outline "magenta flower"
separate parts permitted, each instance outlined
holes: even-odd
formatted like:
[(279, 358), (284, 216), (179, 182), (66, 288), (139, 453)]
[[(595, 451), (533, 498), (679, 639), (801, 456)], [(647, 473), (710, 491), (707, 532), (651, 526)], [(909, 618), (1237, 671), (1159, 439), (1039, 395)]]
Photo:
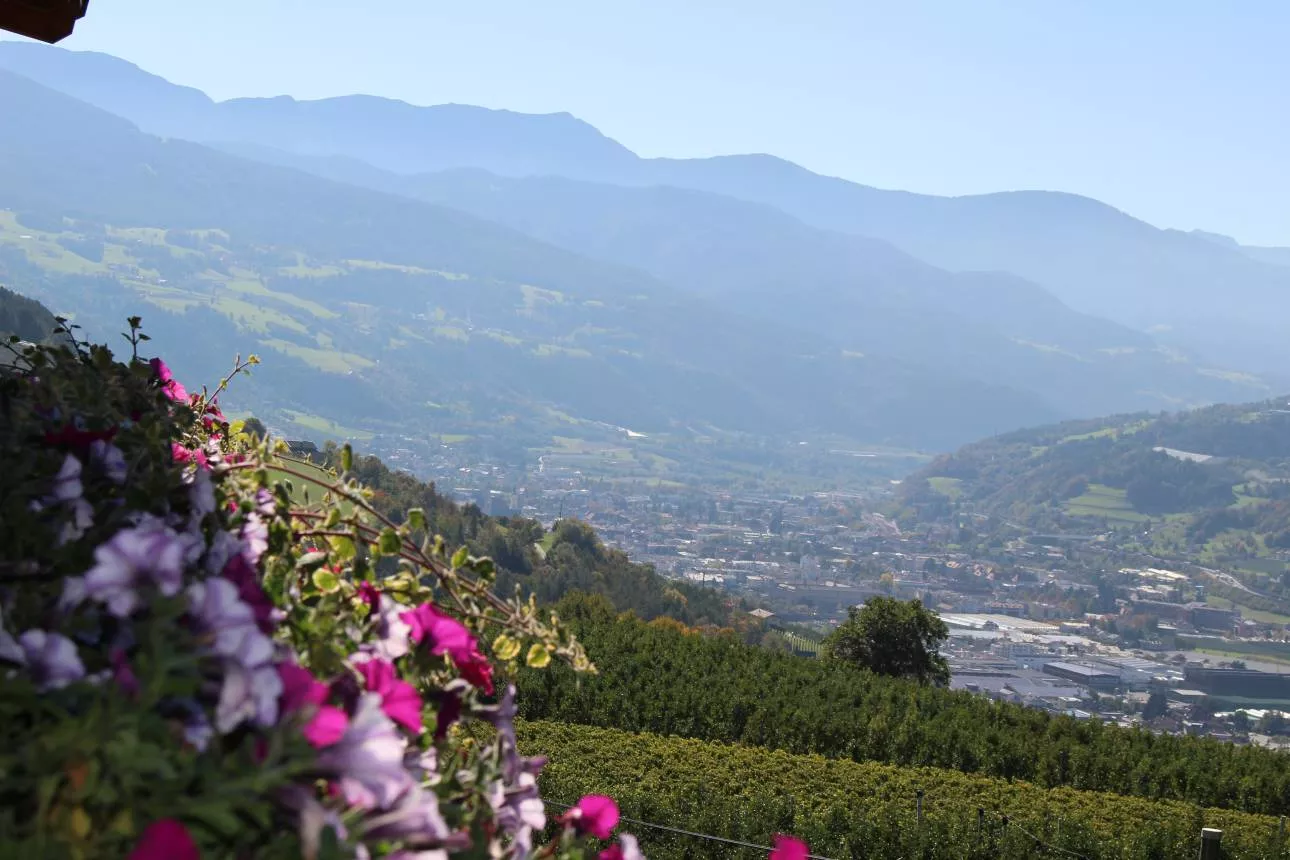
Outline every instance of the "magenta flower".
[(476, 639), (462, 623), (439, 611), (432, 603), (426, 603), (413, 610), (404, 612), (399, 616), (410, 627), (410, 639), (417, 644), (428, 642), (431, 653), (437, 656), (447, 655), (467, 681), (487, 694), (493, 694), (492, 667), (479, 651)]
[(394, 724), (381, 710), (381, 701), (378, 695), (368, 693), (361, 696), (347, 730), (340, 741), (320, 751), (317, 761), (319, 768), (333, 776), (348, 804), (362, 808), (388, 808), (414, 785), (404, 763), (405, 741)]
[(95, 565), (82, 577), (65, 581), (64, 604), (74, 604), (85, 598), (93, 599), (106, 605), (110, 613), (118, 617), (128, 617), (138, 606), (140, 601), (139, 588), (146, 584), (153, 584), (164, 596), (175, 596), (182, 587), (184, 568), (191, 553), (201, 545), (200, 538), (192, 535), (180, 535), (156, 518), (149, 518), (136, 527), (122, 530), (95, 550)]
[(774, 839), (774, 846), (769, 855), (769, 860), (806, 860), (810, 851), (806, 843), (794, 837), (782, 834), (777, 834)]
[(598, 860), (645, 860), (645, 856), (639, 847), (637, 839), (631, 834), (624, 833), (619, 835), (619, 843), (601, 851), (598, 856)]
[(380, 605), (381, 596), (379, 590), (369, 582), (364, 581), (359, 584), (357, 591), (357, 597), (364, 602), (368, 604), (372, 613), (377, 612)]
[(308, 708), (313, 713), (301, 731), (312, 746), (320, 749), (335, 743), (343, 737), (349, 722), (348, 715), (340, 708), (325, 704), (329, 694), (329, 687), (316, 680), (308, 670), (291, 663), (283, 663), (276, 666), (282, 683), (282, 695), (280, 701), (280, 713), (289, 714)]
[(128, 860), (200, 860), (200, 852), (186, 827), (176, 819), (162, 819), (151, 824), (146, 828), (128, 857)]
[(392, 663), (378, 657), (355, 663), (355, 669), (363, 678), (367, 690), (382, 696), (382, 710), (391, 719), (415, 734), (422, 732), (421, 699), (412, 685), (399, 679)]
[(328, 687), (313, 676), (308, 670), (293, 663), (285, 662), (276, 666), (282, 682), (281, 710), (284, 714), (292, 713), (308, 705), (319, 705), (326, 701), (328, 694)]
[(172, 442), (171, 447), (173, 462), (180, 464), (194, 463), (203, 468), (209, 468), (209, 462), (206, 454), (202, 449), (198, 448), (191, 449), (184, 446), (178, 442)]
[(175, 380), (168, 366), (159, 358), (154, 358), (149, 362), (166, 395), (170, 400), (178, 402), (187, 402), (189, 398), (188, 393), (182, 384)]
[(588, 795), (581, 798), (575, 806), (563, 817), (579, 831), (603, 840), (609, 839), (620, 818), (618, 806), (612, 798), (602, 795)]

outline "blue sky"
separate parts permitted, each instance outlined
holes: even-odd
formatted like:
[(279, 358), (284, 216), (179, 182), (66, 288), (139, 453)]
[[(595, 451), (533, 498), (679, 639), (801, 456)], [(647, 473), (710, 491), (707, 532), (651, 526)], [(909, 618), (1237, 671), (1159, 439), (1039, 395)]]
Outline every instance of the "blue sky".
[(1040, 187), (1089, 194), (1161, 226), (1213, 229), (1258, 244), (1290, 244), (1290, 175), (1287, 159), (1290, 4), (1263, 0), (1228, 3), (1187, 0), (1011, 0), (848, 0), (608, 0), (454, 0), (224, 0), (202, 3), (169, 0), (98, 0), (66, 47), (111, 52), (177, 82), (199, 87), (217, 98), (287, 93), (304, 99), (364, 91), (422, 104), (457, 102), (535, 112), (570, 111), (643, 155), (694, 156), (741, 152), (773, 152), (815, 170), (874, 185), (947, 195)]

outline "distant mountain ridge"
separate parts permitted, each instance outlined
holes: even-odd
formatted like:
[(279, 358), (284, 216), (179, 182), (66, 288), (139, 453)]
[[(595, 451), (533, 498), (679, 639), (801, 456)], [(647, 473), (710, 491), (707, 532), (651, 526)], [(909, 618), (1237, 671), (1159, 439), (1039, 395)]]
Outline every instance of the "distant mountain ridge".
[(193, 379), (218, 379), (233, 352), (255, 348), (272, 354), (247, 387), (266, 402), (351, 427), (363, 421), (396, 437), (450, 431), (452, 419), (515, 449), (551, 440), (550, 420), (564, 422), (566, 435), (581, 419), (665, 434), (692, 427), (763, 434), (815, 433), (934, 449), (1005, 426), (1057, 418), (1062, 413), (1033, 393), (875, 355), (851, 356), (821, 337), (721, 308), (629, 267), (589, 259), (455, 209), (321, 179), (306, 173), (241, 159), (187, 141), (152, 138), (124, 120), (11, 73), (0, 71), (0, 114), (24, 119), (15, 133), (0, 134), (0, 199), (9, 209), (0, 222), (0, 280), (111, 332), (142, 304), (155, 306), (144, 318), (156, 345)]
[(0, 65), (128, 118), (150, 133), (208, 142), (265, 146), (309, 156), (343, 156), (392, 172), (411, 174), (474, 166), (504, 176), (553, 176), (623, 185), (674, 185), (772, 205), (813, 226), (886, 240), (928, 263), (953, 271), (1007, 271), (1045, 286), (1074, 309), (1154, 332), (1170, 344), (1202, 351), (1211, 363), (1285, 377), (1290, 351), (1278, 321), (1290, 315), (1290, 267), (1279, 264), (1279, 249), (1250, 253), (1178, 231), (1162, 231), (1104, 204), (1076, 195), (1042, 191), (1023, 191), (950, 198), (877, 189), (817, 174), (771, 155), (738, 155), (701, 159), (643, 159), (568, 113), (537, 116), (458, 105), (420, 107), (370, 96), (346, 96), (305, 103), (286, 97), (216, 102), (105, 55), (73, 53), (38, 45), (0, 42)]

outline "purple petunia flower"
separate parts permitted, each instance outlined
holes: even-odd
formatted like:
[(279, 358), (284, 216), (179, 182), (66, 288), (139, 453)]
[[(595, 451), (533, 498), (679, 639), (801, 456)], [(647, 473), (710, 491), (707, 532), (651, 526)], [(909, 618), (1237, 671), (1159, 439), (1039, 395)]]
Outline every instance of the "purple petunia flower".
[(449, 837), (450, 831), (440, 812), (437, 795), (414, 785), (400, 797), (395, 805), (388, 811), (370, 816), (363, 825), (364, 838), (380, 840), (414, 840), (418, 842), (430, 842), (443, 840)]
[(281, 804), (299, 814), (298, 830), (304, 857), (316, 857), (320, 851), (322, 831), (328, 827), (334, 831), (338, 839), (342, 841), (348, 839), (348, 833), (336, 811), (329, 810), (320, 803), (311, 789), (298, 784), (291, 784), (281, 789), (277, 795)]
[(194, 709), (184, 724), (183, 735), (186, 742), (198, 751), (205, 751), (214, 734), (214, 730), (205, 716), (200, 710)]
[(252, 512), (247, 515), (241, 529), (240, 536), (244, 542), (242, 553), (249, 564), (256, 565), (268, 547), (268, 528), (264, 521), (258, 513)]
[(61, 546), (81, 538), (93, 524), (93, 508), (84, 498), (78, 498), (67, 503), (71, 508), (71, 517), (63, 523), (56, 543)]
[(318, 766), (335, 778), (346, 799), (351, 805), (363, 808), (388, 808), (413, 786), (412, 778), (404, 766), (405, 740), (394, 724), (381, 710), (381, 696), (366, 692), (360, 697), (346, 733), (339, 742), (321, 750), (317, 759)]
[(195, 522), (199, 522), (205, 517), (215, 511), (216, 505), (213, 482), (208, 471), (201, 469), (196, 469), (190, 471), (185, 477), (190, 486), (188, 491), (192, 517)]
[(174, 596), (182, 588), (184, 567), (191, 553), (200, 546), (200, 540), (192, 535), (179, 534), (156, 518), (148, 518), (135, 527), (122, 530), (95, 550), (95, 565), (79, 580), (69, 579), (65, 584), (64, 605), (88, 598), (105, 604), (110, 613), (118, 617), (127, 617), (138, 607), (140, 600), (139, 587), (151, 583), (165, 596)]
[(27, 673), (41, 690), (59, 689), (84, 678), (86, 671), (73, 642), (60, 634), (37, 630), (28, 630), (15, 639), (0, 627), (0, 657), (18, 664), (26, 669)]
[(402, 616), (407, 613), (406, 607), (385, 595), (380, 595), (376, 626), (378, 641), (375, 645), (375, 653), (384, 659), (392, 661), (407, 654), (410, 650), (411, 626)]
[(240, 598), (237, 587), (227, 579), (213, 577), (188, 587), (190, 610), (199, 629), (213, 638), (209, 651), (223, 659), (224, 678), (216, 714), (216, 729), (224, 734), (246, 720), (252, 720), (262, 726), (272, 725), (278, 718), (278, 701), (283, 689), (282, 681), (274, 661), (275, 651), (272, 641), (259, 629), (253, 608)]
[(127, 466), (123, 452), (112, 443), (104, 439), (95, 439), (90, 445), (90, 456), (92, 461), (110, 481), (119, 485), (123, 484), (127, 476)]
[(63, 464), (54, 480), (52, 498), (59, 502), (70, 502), (81, 498), (83, 494), (82, 473), (82, 464), (74, 455), (68, 454), (65, 458)]

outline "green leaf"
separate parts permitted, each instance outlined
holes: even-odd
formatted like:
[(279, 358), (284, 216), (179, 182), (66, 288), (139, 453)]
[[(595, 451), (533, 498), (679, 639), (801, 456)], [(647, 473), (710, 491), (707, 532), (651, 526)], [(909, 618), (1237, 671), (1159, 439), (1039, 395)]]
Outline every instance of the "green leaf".
[(330, 570), (324, 568), (313, 571), (312, 580), (314, 584), (321, 592), (328, 593), (336, 591), (340, 586), (340, 579), (335, 573)]
[(469, 553), (467, 547), (463, 545), (455, 552), (451, 559), (451, 564), (454, 569), (458, 569), (463, 567), (469, 559)]
[(492, 644), (494, 652), (499, 660), (508, 661), (517, 657), (521, 649), (521, 643), (504, 633), (498, 635), (494, 640)]
[(542, 668), (548, 665), (551, 661), (552, 656), (550, 651), (546, 646), (536, 642), (530, 649), (526, 657), (526, 662), (529, 667), (536, 668)]
[(397, 532), (392, 528), (386, 527), (380, 534), (378, 543), (378, 547), (381, 553), (387, 555), (394, 555), (398, 553), (401, 547), (401, 540)]
[(427, 531), (427, 522), (425, 513), (423, 509), (415, 506), (407, 511), (407, 520), (410, 527), (415, 530)]
[(346, 442), (341, 449), (341, 461), (342, 471), (347, 472), (352, 471), (353, 465), (353, 450), (350, 444)]
[(296, 569), (308, 571), (315, 568), (326, 562), (328, 557), (327, 553), (319, 551), (314, 551), (301, 556), (296, 563)]

